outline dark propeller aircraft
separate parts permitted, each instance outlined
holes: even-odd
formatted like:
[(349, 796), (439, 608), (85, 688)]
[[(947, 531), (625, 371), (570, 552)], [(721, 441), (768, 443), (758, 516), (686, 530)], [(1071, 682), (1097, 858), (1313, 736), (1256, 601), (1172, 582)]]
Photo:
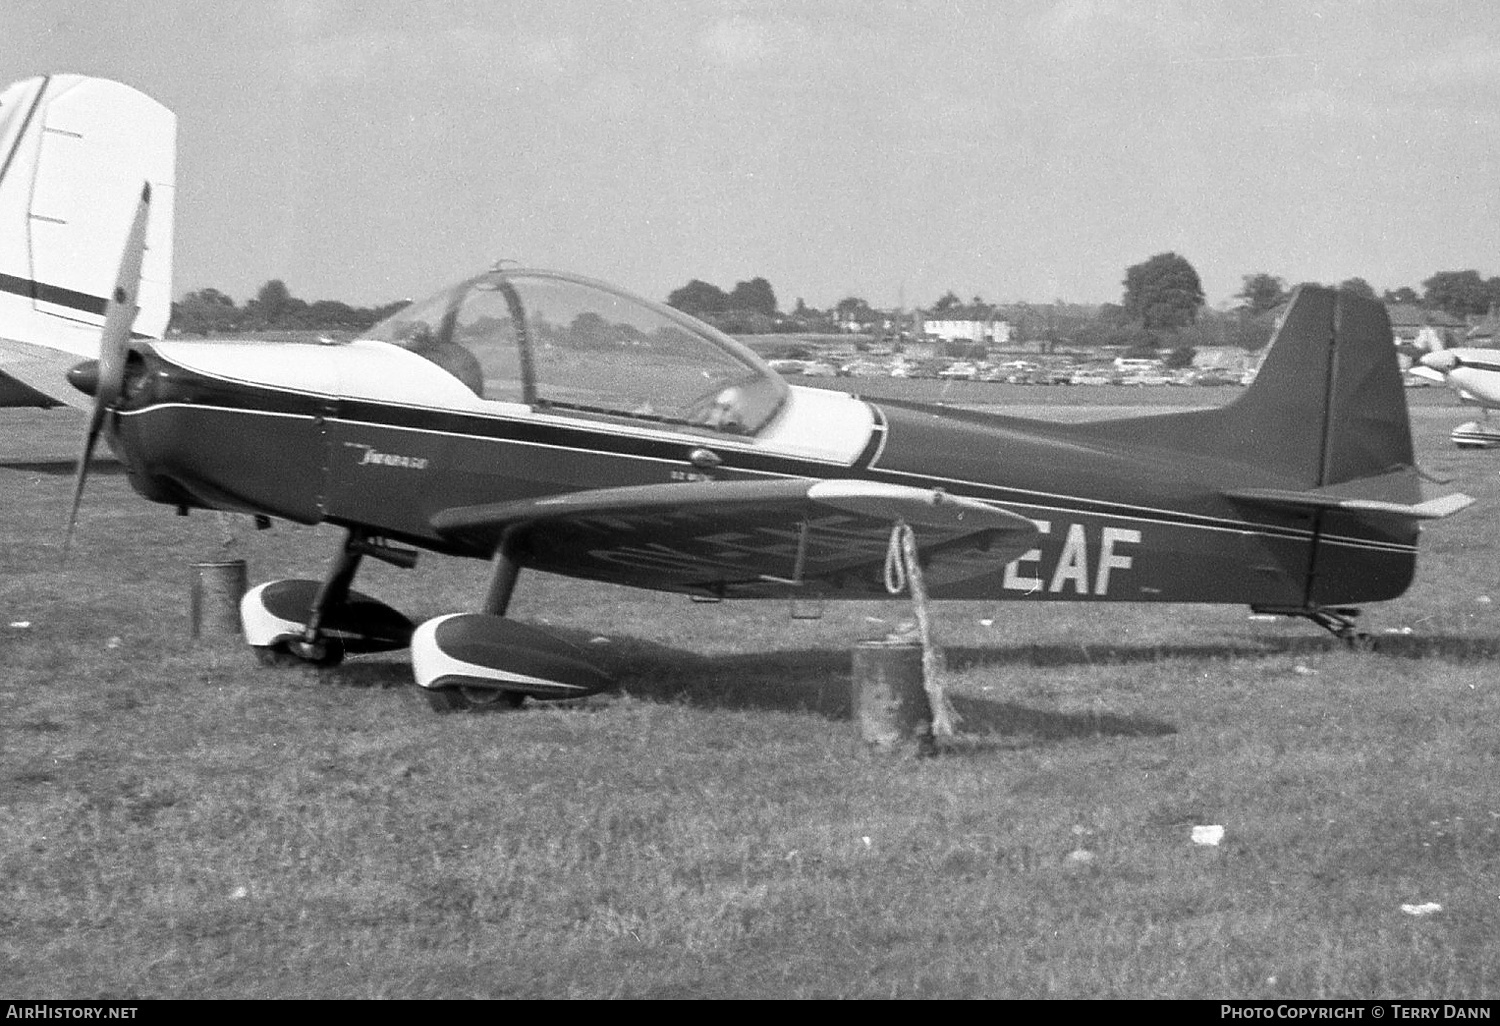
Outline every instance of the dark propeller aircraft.
[[(241, 604), (246, 637), (267, 661), (332, 665), (349, 654), (410, 646), (417, 682), (446, 710), (586, 694), (610, 684), (573, 646), (505, 616), (523, 569), (717, 599), (881, 597), (893, 524), (914, 530), (932, 599), (1232, 603), (1310, 619), (1343, 636), (1355, 633), (1352, 606), (1400, 596), (1413, 577), (1420, 523), (1466, 507), (1466, 495), (1422, 501), (1396, 350), (1383, 306), (1345, 292), (1303, 286), (1287, 310), (1252, 386), (1223, 408), (1068, 425), (792, 387), (743, 345), (685, 314), (586, 278), (539, 269), (492, 269), (410, 306), (352, 343), (319, 345), (131, 339), (129, 330), (151, 196), (146, 187), (108, 307), (99, 361), (74, 368), (73, 382), (96, 399), (75, 489), (75, 509), (96, 437), (106, 436), (140, 495), (181, 510), (212, 509), (343, 528), (347, 534), (323, 580), (281, 580), (253, 587)], [(419, 624), (351, 587), (365, 557), (411, 567), (421, 550), (491, 561), (492, 581), (477, 610)]]

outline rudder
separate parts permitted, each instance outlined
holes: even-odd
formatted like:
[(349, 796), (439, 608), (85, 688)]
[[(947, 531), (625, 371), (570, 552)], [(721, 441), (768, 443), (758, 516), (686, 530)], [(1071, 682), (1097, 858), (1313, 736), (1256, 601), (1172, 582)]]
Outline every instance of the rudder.
[(1285, 475), (1290, 486), (1308, 489), (1323, 488), (1380, 478), (1382, 498), (1403, 503), (1420, 500), (1406, 399), (1388, 316), (1382, 303), (1341, 290), (1305, 285), (1296, 290), (1253, 383), (1245, 394), (1224, 409), (1224, 433), (1257, 450), (1250, 462), (1269, 464)]
[(1325, 287), (1306, 285), (1297, 288), (1276, 330), (1252, 384), (1230, 404), (1214, 409), (1101, 422), (1081, 432), (1119, 438), (1127, 424), (1131, 440), (1221, 465), (1227, 478), (1240, 483), (1253, 478), (1259, 486), (1301, 491), (1343, 486), (1364, 497), (1408, 504), (1421, 500), (1401, 373), (1386, 311), (1380, 302)]

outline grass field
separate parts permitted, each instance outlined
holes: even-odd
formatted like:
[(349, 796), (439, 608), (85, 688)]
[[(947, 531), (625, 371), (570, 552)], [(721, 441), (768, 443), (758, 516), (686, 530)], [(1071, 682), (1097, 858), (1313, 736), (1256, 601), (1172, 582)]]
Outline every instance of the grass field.
[[(525, 575), (512, 614), (579, 639), (622, 681), (621, 690), (576, 704), (485, 716), (434, 716), (412, 684), (404, 653), (355, 659), (330, 674), (260, 669), (243, 647), (188, 638), (189, 563), (232, 555), (249, 560), (253, 579), (320, 575), (337, 533), (279, 526), (263, 533), (203, 513), (184, 519), (135, 497), (116, 466), (95, 473), (69, 564), (58, 553), (81, 418), (70, 412), (0, 411), (0, 993), (7, 997), (1491, 997), (1500, 993), (1500, 562), (1500, 454), (1454, 451), (1445, 436), (1466, 415), (1431, 388), (1413, 399), (1421, 465), (1481, 504), (1428, 530), (1417, 582), (1406, 597), (1367, 612), (1379, 651), (1352, 653), (1302, 622), (1250, 620), (1244, 607), (951, 603), (937, 607), (962, 732), (933, 760), (879, 757), (859, 745), (850, 716), (849, 646), (905, 617), (905, 603), (832, 605), (820, 621), (789, 620), (785, 604), (713, 604)], [(414, 572), (371, 566), (359, 584), (418, 619), (475, 605), (488, 568), (427, 556)], [(1090, 392), (1101, 402), (1186, 402), (1180, 390), (1027, 389), (1028, 405)], [(1218, 847), (1193, 844), (1193, 826), (1223, 825)]]

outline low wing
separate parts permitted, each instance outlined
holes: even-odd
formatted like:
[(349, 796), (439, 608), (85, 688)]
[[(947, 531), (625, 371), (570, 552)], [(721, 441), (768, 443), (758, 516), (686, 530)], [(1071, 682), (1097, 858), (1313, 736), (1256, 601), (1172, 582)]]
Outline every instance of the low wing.
[(1039, 532), (1031, 520), (995, 506), (941, 492), (859, 480), (800, 480), (661, 484), (587, 491), (530, 500), (448, 509), (432, 517), (433, 527), (445, 538), (467, 550), (494, 551), (504, 542), (528, 568), (642, 587), (728, 597), (760, 597), (793, 593), (810, 585), (827, 592), (880, 593), (892, 525), (902, 520), (914, 529), (924, 561), (938, 564), (947, 577), (989, 573), (1025, 552)]

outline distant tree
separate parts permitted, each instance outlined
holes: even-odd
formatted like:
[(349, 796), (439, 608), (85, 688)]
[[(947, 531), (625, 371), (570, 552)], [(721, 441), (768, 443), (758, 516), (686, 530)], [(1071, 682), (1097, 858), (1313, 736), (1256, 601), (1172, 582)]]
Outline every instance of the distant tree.
[(672, 292), (667, 299), (667, 305), (696, 316), (720, 312), (728, 307), (728, 296), (720, 289), (706, 282), (693, 278), (688, 284)]
[(180, 301), (172, 304), (171, 324), (174, 329), (185, 334), (206, 335), (233, 331), (239, 324), (242, 313), (235, 305), (231, 297), (216, 289), (206, 288), (185, 294)]
[(852, 320), (863, 322), (867, 322), (874, 319), (874, 312), (866, 300), (859, 297), (849, 296), (839, 301), (833, 309), (839, 321)]
[(1275, 308), (1288, 300), (1289, 293), (1282, 278), (1263, 272), (1244, 276), (1242, 280), (1242, 290), (1234, 297), (1243, 300), (1241, 310), (1248, 316), (1255, 316)]
[(184, 295), (184, 301), (197, 301), (211, 306), (232, 309), (236, 306), (233, 300), (230, 296), (215, 288), (206, 288)]
[(1424, 290), (1424, 301), (1428, 307), (1438, 309), (1457, 317), (1486, 313), (1492, 301), (1490, 288), (1477, 271), (1472, 270), (1439, 272), (1423, 282)]
[(1421, 298), (1410, 286), (1402, 286), (1393, 290), (1386, 290), (1381, 296), (1382, 301), (1388, 304), (1417, 304), (1421, 303)]
[(771, 286), (767, 280), (761, 277), (756, 277), (747, 282), (738, 282), (727, 298), (727, 309), (751, 311), (771, 316), (777, 314), (777, 300)]
[(937, 300), (931, 308), (932, 313), (942, 313), (954, 308), (962, 306), (962, 301), (952, 290), (948, 290), (942, 297)]
[(1252, 352), (1262, 350), (1270, 340), (1275, 326), (1270, 319), (1260, 318), (1244, 318), (1229, 327), (1226, 336), (1226, 343)]
[(1123, 305), (1127, 313), (1147, 330), (1172, 329), (1193, 323), (1204, 302), (1204, 294), (1199, 277), (1188, 261), (1174, 252), (1155, 255), (1143, 263), (1127, 267)]
[(222, 334), (242, 330), (272, 328), (354, 332), (366, 329), (409, 305), (408, 299), (369, 308), (355, 307), (341, 301), (324, 300), (308, 303), (291, 295), (282, 281), (270, 281), (242, 308), (237, 307), (229, 296), (217, 289), (207, 288), (188, 293), (172, 305), (172, 328), (184, 334)]
[(1346, 291), (1372, 300), (1377, 298), (1374, 288), (1364, 279), (1359, 277), (1354, 277), (1345, 280), (1339, 284), (1338, 288), (1342, 291)]
[(1121, 325), (1128, 324), (1131, 319), (1122, 305), (1110, 303), (1100, 304), (1097, 317), (1100, 322), (1108, 324)]
[(320, 300), (307, 305), (304, 319), (306, 328), (325, 330), (357, 330), (371, 325), (374, 321), (369, 316), (369, 312), (356, 309), (345, 303), (333, 300)]
[(774, 332), (775, 323), (770, 316), (754, 311), (732, 309), (711, 315), (705, 315), (714, 326), (727, 333), (737, 335), (751, 334), (755, 335), (770, 334)]
[(254, 298), (247, 303), (247, 314), (251, 320), (266, 327), (280, 327), (292, 308), (292, 297), (286, 284), (280, 278), (265, 282)]

